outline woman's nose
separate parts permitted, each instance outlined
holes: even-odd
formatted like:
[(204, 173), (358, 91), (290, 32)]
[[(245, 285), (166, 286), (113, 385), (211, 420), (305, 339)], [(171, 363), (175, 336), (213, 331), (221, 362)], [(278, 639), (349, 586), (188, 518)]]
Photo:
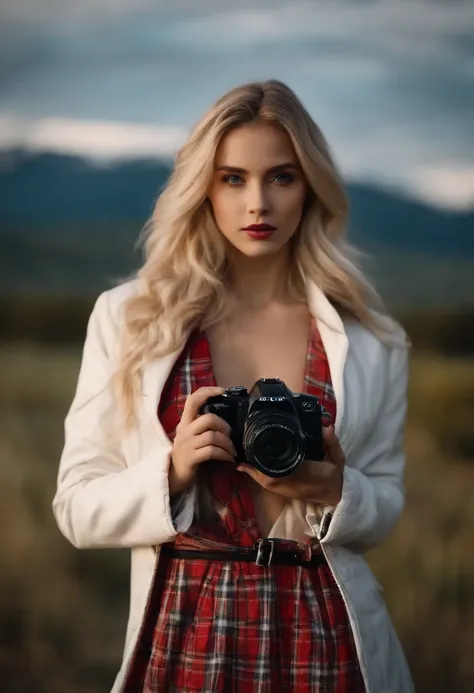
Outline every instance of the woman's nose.
[(251, 215), (266, 215), (269, 211), (269, 201), (264, 186), (261, 184), (256, 184), (248, 187), (248, 210)]

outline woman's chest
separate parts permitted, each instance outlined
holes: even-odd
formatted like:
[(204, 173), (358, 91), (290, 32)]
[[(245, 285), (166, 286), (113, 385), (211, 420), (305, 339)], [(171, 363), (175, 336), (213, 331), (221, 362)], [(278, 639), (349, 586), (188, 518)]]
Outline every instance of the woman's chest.
[(299, 310), (285, 313), (277, 317), (248, 320), (244, 319), (210, 329), (206, 331), (210, 349), (214, 374), (218, 385), (225, 388), (243, 384), (249, 391), (259, 378), (280, 378), (294, 393), (303, 391), (311, 323), (309, 311)]

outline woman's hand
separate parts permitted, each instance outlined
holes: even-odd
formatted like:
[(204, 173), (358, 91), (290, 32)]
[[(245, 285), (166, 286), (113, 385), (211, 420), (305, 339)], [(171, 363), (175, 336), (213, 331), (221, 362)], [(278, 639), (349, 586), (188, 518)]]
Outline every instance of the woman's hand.
[(334, 431), (334, 426), (323, 426), (323, 438), (326, 448), (326, 455), (323, 461), (316, 461), (304, 460), (297, 470), (287, 477), (273, 478), (267, 476), (249, 465), (241, 464), (236, 468), (240, 471), (246, 473), (262, 487), (286, 498), (306, 500), (324, 505), (335, 506), (339, 503), (342, 494), (343, 474), (345, 463), (345, 456)]
[(176, 429), (176, 434), (173, 444), (169, 474), (170, 495), (172, 496), (185, 490), (195, 476), (199, 464), (208, 460), (220, 460), (228, 462), (235, 462), (236, 452), (230, 437), (231, 429), (228, 423), (215, 414), (198, 415), (199, 408), (206, 402), (209, 397), (221, 394), (225, 391), (223, 387), (201, 387), (187, 397), (181, 419)]

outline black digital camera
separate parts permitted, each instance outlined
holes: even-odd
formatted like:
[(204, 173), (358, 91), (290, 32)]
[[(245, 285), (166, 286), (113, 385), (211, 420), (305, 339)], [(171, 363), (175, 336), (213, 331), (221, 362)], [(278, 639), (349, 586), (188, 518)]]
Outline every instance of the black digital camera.
[(293, 393), (279, 378), (260, 378), (254, 385), (249, 393), (245, 387), (240, 386), (228, 388), (224, 393), (209, 398), (199, 409), (200, 414), (213, 413), (224, 419), (232, 428), (231, 439), (237, 451), (236, 462), (249, 464), (270, 477), (284, 477), (292, 473), (304, 459), (321, 460), (324, 456), (322, 433), (322, 418), (331, 417), (315, 396), (301, 393)]

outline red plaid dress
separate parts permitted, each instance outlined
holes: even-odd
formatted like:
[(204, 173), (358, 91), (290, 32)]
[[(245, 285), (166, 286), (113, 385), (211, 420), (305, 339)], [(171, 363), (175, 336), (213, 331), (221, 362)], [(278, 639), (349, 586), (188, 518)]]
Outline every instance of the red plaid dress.
[[(123, 693), (363, 693), (365, 689), (345, 606), (327, 563), (309, 568), (297, 566), (260, 567), (253, 563), (235, 562), (192, 561), (162, 556), (140, 636)], [(178, 535), (175, 545), (180, 548), (224, 548), (229, 545), (251, 547), (261, 535), (257, 526), (252, 500), (245, 483), (246, 476), (226, 464), (217, 465), (210, 481), (210, 490), (215, 501), (226, 509), (223, 517), (210, 529), (193, 524), (188, 533)], [(187, 395), (202, 386), (216, 385), (212, 367), (209, 343), (204, 333), (196, 331), (191, 335), (164, 388), (159, 409), (159, 418), (172, 441)], [(336, 407), (328, 363), (316, 324), (312, 318), (305, 377), (305, 392), (318, 396), (335, 420)]]

